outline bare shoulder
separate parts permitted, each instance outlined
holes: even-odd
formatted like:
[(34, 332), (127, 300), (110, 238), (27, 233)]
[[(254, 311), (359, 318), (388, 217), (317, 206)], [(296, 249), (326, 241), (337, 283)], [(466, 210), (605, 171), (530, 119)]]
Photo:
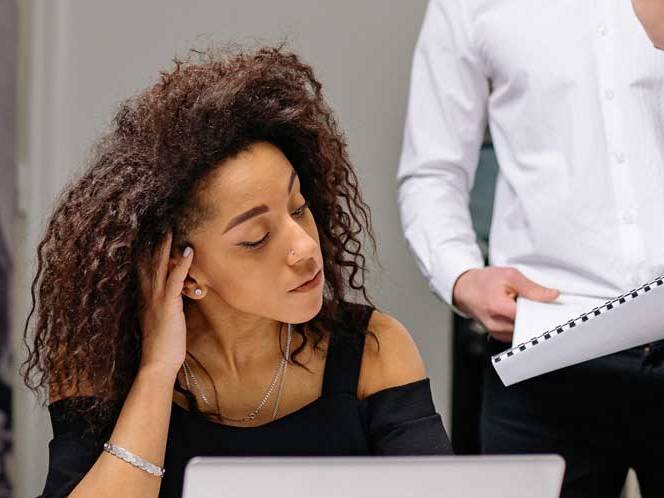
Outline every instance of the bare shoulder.
[(368, 325), (368, 334), (366, 338), (358, 386), (358, 397), (361, 399), (382, 390), (414, 382), (426, 378), (426, 372), (422, 359), (416, 344), (408, 330), (396, 319), (390, 315), (374, 310)]

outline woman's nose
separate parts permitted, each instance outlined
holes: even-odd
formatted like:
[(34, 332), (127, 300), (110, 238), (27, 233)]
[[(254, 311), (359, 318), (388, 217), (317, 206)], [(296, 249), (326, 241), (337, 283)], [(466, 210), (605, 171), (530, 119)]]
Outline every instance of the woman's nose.
[(301, 226), (297, 223), (293, 221), (289, 238), (288, 253), (288, 265), (294, 265), (303, 260), (311, 259), (316, 253), (318, 245), (315, 239)]

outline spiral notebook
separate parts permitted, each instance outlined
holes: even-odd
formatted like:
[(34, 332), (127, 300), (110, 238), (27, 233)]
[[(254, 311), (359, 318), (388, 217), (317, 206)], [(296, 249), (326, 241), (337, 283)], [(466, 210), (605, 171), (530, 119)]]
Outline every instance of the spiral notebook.
[[(491, 362), (504, 384), (508, 386), (539, 375), (588, 360), (659, 340), (664, 339), (664, 275), (628, 292), (580, 314), (562, 324), (544, 329), (531, 328), (530, 338), (492, 357)], [(552, 306), (542, 303), (541, 306)], [(519, 316), (517, 309), (517, 321)]]

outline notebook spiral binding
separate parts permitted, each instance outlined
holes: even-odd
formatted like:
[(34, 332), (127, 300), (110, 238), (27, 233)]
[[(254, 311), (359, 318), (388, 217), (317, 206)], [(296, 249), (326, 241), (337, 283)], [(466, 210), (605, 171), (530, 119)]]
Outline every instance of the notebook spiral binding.
[(577, 326), (577, 324), (585, 322), (612, 310), (629, 301), (633, 300), (657, 287), (664, 285), (664, 275), (663, 275), (639, 287), (608, 301), (601, 306), (594, 308), (588, 312), (581, 315), (540, 335), (491, 357), (493, 364), (497, 364), (507, 358), (515, 356), (522, 352), (539, 344), (547, 341)]

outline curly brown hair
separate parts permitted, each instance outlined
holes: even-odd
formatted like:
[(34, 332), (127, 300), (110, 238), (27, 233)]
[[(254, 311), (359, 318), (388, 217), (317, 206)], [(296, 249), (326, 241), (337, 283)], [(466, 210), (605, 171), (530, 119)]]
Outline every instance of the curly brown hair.
[[(174, 250), (184, 250), (188, 235), (206, 216), (205, 207), (198, 204), (196, 193), (211, 172), (223, 162), (262, 140), (277, 146), (294, 166), (318, 227), (326, 281), (322, 311), (311, 321), (297, 328), (306, 341), (304, 326), (314, 332), (316, 345), (324, 332), (343, 333), (339, 325), (341, 305), (351, 293), (370, 303), (365, 287), (366, 261), (361, 248), (366, 235), (376, 251), (369, 209), (360, 196), (358, 181), (348, 157), (346, 144), (311, 67), (281, 47), (241, 51), (196, 51), (184, 61), (175, 60), (173, 69), (162, 73), (158, 84), (121, 104), (109, 133), (96, 145), (88, 169), (66, 189), (53, 214), (38, 249), (38, 268), (32, 284), (32, 309), (25, 322), (24, 339), (29, 353), (21, 372), (28, 387), (38, 394), (47, 386), (60, 392), (91, 393), (98, 399), (91, 410), (107, 402), (123, 400), (136, 375), (141, 353), (141, 335), (138, 317), (139, 305), (138, 264), (150, 256), (169, 230), (174, 230)], [(28, 330), (33, 313), (36, 317), (33, 338)], [(292, 354), (294, 358), (304, 348), (304, 344)]]

